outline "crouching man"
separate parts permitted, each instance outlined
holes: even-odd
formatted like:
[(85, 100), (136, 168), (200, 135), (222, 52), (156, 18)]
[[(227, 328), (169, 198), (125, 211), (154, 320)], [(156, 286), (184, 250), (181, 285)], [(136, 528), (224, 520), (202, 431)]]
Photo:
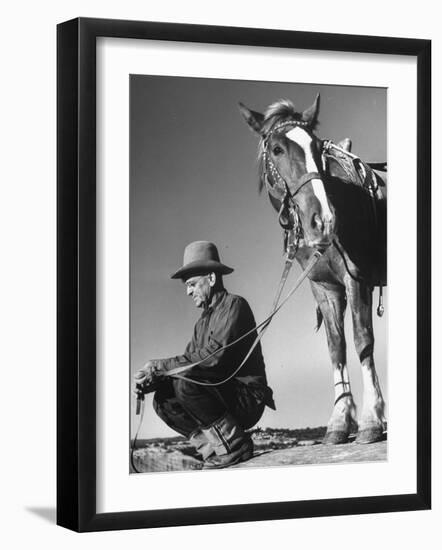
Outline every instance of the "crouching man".
[[(230, 273), (234, 270), (221, 263), (216, 245), (207, 241), (197, 241), (188, 245), (184, 252), (183, 266), (171, 276), (184, 282), (187, 294), (202, 311), (201, 315), (194, 328), (193, 335), (183, 355), (164, 359), (151, 360), (135, 374), (136, 392), (143, 393), (154, 382), (156, 389), (153, 404), (158, 415), (170, 427), (187, 438), (201, 456), (205, 469), (224, 468), (249, 459), (253, 454), (253, 442), (246, 430), (254, 426), (260, 419), (266, 406), (275, 408), (271, 390), (267, 384), (264, 361), (259, 343), (239, 371), (235, 372), (249, 351), (256, 337), (254, 316), (245, 298), (228, 293), (224, 287), (222, 276)], [(165, 375), (169, 370), (198, 362), (178, 377)], [(250, 330), (251, 334), (230, 347), (225, 347)]]

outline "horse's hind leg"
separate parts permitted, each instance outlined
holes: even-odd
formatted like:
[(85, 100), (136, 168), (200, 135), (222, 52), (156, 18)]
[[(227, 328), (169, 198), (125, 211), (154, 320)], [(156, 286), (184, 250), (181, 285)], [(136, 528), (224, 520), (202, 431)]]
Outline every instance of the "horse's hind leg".
[(356, 443), (371, 443), (382, 440), (385, 420), (384, 413), (384, 402), (375, 367), (373, 355), (374, 347), (374, 339), (372, 323), (372, 288), (362, 283), (349, 279), (347, 283), (347, 294), (352, 313), (355, 346), (361, 363), (363, 384), (363, 404)]
[(344, 316), (346, 304), (345, 289), (341, 286), (315, 282), (311, 282), (312, 290), (324, 320), (330, 357), (332, 362), (335, 393), (335, 400), (332, 414), (327, 426), (327, 431), (322, 444), (337, 444), (346, 443), (351, 430), (356, 426), (356, 411), (351, 390), (346, 361), (346, 346), (344, 330)]

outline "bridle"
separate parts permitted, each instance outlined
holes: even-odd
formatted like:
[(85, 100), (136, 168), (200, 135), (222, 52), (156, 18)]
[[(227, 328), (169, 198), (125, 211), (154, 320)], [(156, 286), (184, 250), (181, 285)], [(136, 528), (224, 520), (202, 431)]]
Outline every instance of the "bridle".
[(289, 127), (308, 127), (309, 123), (305, 121), (290, 120), (282, 122), (274, 126), (268, 133), (263, 136), (263, 153), (264, 179), (266, 189), (270, 196), (280, 202), (281, 206), (278, 215), (278, 219), (279, 223), (285, 232), (285, 241), (291, 241), (291, 245), (297, 249), (303, 233), (299, 211), (299, 207), (295, 199), (296, 196), (304, 186), (314, 179), (318, 179), (322, 180), (324, 178), (317, 172), (309, 172), (302, 175), (298, 180), (298, 188), (292, 193), (286, 180), (281, 174), (272, 159), (269, 150), (271, 137), (282, 129)]
[[(280, 173), (269, 154), (269, 147), (270, 139), (274, 134), (278, 132), (283, 128), (291, 126), (292, 127), (308, 127), (310, 123), (303, 121), (296, 121), (291, 120), (282, 122), (274, 126), (263, 138), (263, 160), (266, 173), (265, 172), (266, 185), (268, 192), (273, 196), (279, 200), (288, 192), (292, 198), (296, 196), (304, 185), (308, 183), (313, 179), (322, 179), (322, 176), (317, 172), (309, 172), (301, 176), (298, 181), (298, 187), (294, 193), (289, 192), (289, 187), (285, 179)], [(269, 181), (267, 170), (268, 168), (273, 180), (273, 184)]]

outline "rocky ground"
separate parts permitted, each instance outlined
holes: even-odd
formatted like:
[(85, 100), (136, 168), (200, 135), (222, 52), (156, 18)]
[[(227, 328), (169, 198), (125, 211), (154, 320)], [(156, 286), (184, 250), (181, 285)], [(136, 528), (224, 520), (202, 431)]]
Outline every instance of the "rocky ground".
[(348, 443), (344, 445), (324, 445), (320, 444), (310, 446), (298, 445), (293, 448), (256, 453), (254, 457), (248, 461), (232, 467), (232, 468), (277, 466), (311, 464), (338, 463), (344, 462), (347, 463), (383, 461), (387, 460), (387, 441), (366, 445), (361, 445), (354, 443)]
[[(294, 437), (289, 437), (287, 433), (254, 434), (255, 452), (253, 457), (248, 461), (231, 467), (234, 468), (245, 468), (311, 464), (373, 462), (387, 460), (387, 441), (366, 445), (359, 445), (353, 441), (342, 445), (321, 445), (321, 439), (309, 439), (299, 440)], [(158, 440), (146, 443), (134, 452), (134, 460), (135, 468), (140, 472), (178, 471), (201, 469), (203, 463), (195, 457), (194, 451), (183, 438), (175, 438), (168, 441)]]

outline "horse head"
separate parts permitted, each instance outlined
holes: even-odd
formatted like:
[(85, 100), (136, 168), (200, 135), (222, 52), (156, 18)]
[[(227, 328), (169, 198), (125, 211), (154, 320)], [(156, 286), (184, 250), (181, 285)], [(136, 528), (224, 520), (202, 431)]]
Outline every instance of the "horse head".
[(259, 149), (260, 171), (260, 189), (266, 187), (273, 206), (282, 213), (286, 210), (286, 217), (297, 216), (302, 227), (304, 243), (308, 246), (323, 250), (331, 244), (335, 227), (335, 213), (325, 191), (322, 161), (322, 141), (312, 133), (316, 127), (319, 110), (319, 93), (313, 104), (301, 113), (296, 111), (291, 101), (281, 100), (269, 106), (264, 114), (252, 111), (240, 103), (240, 109), (247, 123), (261, 137)]

